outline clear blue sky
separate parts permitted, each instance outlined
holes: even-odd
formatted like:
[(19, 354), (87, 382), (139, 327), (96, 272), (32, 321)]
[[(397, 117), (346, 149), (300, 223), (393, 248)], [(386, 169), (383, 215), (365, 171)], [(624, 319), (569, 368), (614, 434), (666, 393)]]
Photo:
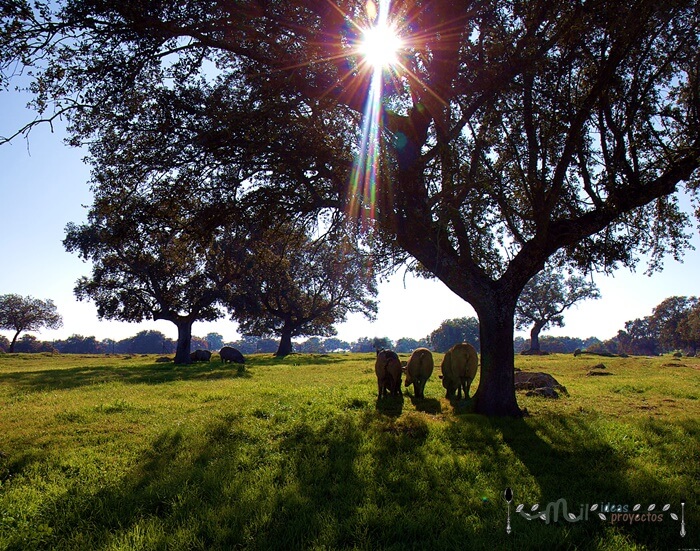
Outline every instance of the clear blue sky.
[[(90, 266), (64, 250), (61, 243), (67, 222), (83, 222), (92, 196), (88, 187), (89, 168), (81, 162), (84, 153), (63, 144), (64, 132), (61, 126), (42, 125), (31, 132), (28, 141), (20, 137), (13, 142), (0, 147), (0, 294), (14, 293), (54, 300), (64, 320), (64, 328), (53, 331), (45, 330), (34, 334), (41, 340), (63, 339), (73, 334), (119, 339), (133, 335), (142, 329), (157, 329), (173, 339), (177, 333), (174, 325), (165, 321), (131, 324), (98, 320), (93, 303), (75, 301), (72, 289), (79, 276), (90, 274)], [(614, 336), (627, 320), (645, 316), (666, 297), (674, 295), (700, 295), (700, 240), (695, 228), (693, 243), (699, 250), (686, 252), (683, 265), (668, 258), (664, 271), (651, 277), (643, 276), (643, 261), (636, 275), (621, 269), (613, 277), (595, 276), (603, 298), (597, 301), (588, 301), (568, 311), (565, 317), (566, 327), (547, 330), (543, 334), (565, 335), (584, 338), (594, 336), (604, 339)], [(386, 336), (394, 340), (403, 337), (422, 338), (438, 327), (444, 319), (474, 315), (472, 308), (439, 282), (405, 277), (400, 273), (379, 286), (380, 309), (376, 322), (370, 322), (358, 315), (337, 326), (340, 338), (350, 341), (363, 337)], [(21, 125), (33, 119), (34, 114), (24, 109), (26, 98), (12, 91), (0, 93), (0, 135), (7, 136)], [(212, 331), (221, 333), (227, 341), (239, 337), (234, 323), (224, 319), (213, 323), (195, 323), (192, 333), (201, 337)]]

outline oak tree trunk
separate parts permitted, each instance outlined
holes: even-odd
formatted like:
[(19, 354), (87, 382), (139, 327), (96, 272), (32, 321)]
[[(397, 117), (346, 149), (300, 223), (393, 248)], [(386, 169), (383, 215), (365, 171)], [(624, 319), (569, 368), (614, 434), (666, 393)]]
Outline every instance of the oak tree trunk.
[(15, 348), (15, 346), (18, 336), (19, 335), (21, 331), (17, 331), (14, 336), (10, 344), (9, 351), (9, 353), (13, 353)]
[(187, 364), (191, 363), (190, 353), (191, 351), (191, 334), (193, 321), (188, 320), (178, 320), (174, 322), (176, 324), (178, 331), (178, 337), (175, 357), (174, 362), (176, 364)]
[(480, 324), (481, 362), (479, 387), (473, 397), (475, 413), (491, 416), (505, 416), (522, 417), (522, 412), (517, 403), (514, 384), (514, 348), (513, 344), (515, 304), (518, 298), (510, 299), (501, 295), (500, 299), (492, 298), (488, 306), (477, 310)]
[(540, 352), (539, 335), (542, 329), (543, 324), (539, 322), (535, 322), (535, 323), (530, 333), (531, 339), (530, 351), (535, 352)]
[(292, 330), (290, 329), (284, 328), (281, 333), (281, 337), (277, 352), (276, 351), (275, 356), (279, 357), (283, 357), (292, 353)]

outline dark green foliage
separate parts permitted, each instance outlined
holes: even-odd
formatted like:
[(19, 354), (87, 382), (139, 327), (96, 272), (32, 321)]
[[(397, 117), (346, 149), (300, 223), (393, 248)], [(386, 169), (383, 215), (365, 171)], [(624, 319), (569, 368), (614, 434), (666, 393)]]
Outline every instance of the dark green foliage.
[(317, 238), (312, 237), (308, 229), (301, 225), (281, 224), (277, 227), (258, 233), (250, 248), (244, 281), (235, 291), (228, 305), (243, 334), (263, 337), (280, 336), (280, 342), (276, 355), (284, 356), (292, 352), (292, 338), (303, 336), (330, 336), (336, 333), (334, 324), (344, 320), (349, 313), (361, 313), (372, 320), (377, 309), (375, 298), (377, 292), (374, 272), (367, 257), (345, 235), (332, 232)]
[(416, 339), (403, 337), (398, 339), (395, 344), (394, 350), (399, 353), (409, 353), (416, 349), (421, 347), (428, 348), (430, 347), (430, 336), (423, 339), (417, 340)]
[(62, 320), (52, 300), (44, 300), (36, 299), (30, 296), (26, 297), (15, 294), (0, 295), (0, 329), (12, 330), (15, 334), (9, 344), (7, 352), (15, 352), (15, 344), (20, 333), (26, 331), (37, 331), (44, 327), (51, 329), (59, 329), (62, 325)]
[(439, 352), (445, 352), (457, 343), (466, 342), (473, 345), (478, 352), (480, 349), (480, 332), (479, 323), (477, 319), (473, 317), (467, 318), (461, 318), (444, 321), (439, 328), (432, 332), (429, 337), (430, 342), (433, 350)]
[(666, 299), (654, 308), (651, 315), (626, 322), (624, 330), (620, 330), (614, 340), (620, 351), (628, 354), (655, 355), (680, 349), (695, 354), (700, 343), (700, 325), (698, 315), (700, 311), (700, 303), (696, 297), (682, 297), (674, 296)]

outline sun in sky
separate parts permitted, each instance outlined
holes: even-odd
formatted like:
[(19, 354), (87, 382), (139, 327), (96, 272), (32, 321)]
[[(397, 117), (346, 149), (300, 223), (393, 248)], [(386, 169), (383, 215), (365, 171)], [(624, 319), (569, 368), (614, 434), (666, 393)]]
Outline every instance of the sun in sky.
[[(374, 24), (362, 30), (362, 36), (358, 46), (358, 50), (368, 64), (376, 70), (388, 69), (399, 62), (398, 53), (404, 45), (398, 30), (388, 19), (388, 7), (380, 5), (379, 10), (373, 0), (368, 0), (365, 7), (368, 18)], [(389, 2), (382, 2), (383, 5)]]
[(351, 217), (362, 220), (364, 225), (375, 219), (376, 209), (377, 189), (381, 159), (380, 135), (382, 124), (382, 112), (384, 75), (388, 72), (392, 79), (399, 79), (403, 69), (399, 59), (400, 52), (404, 45), (399, 32), (389, 18), (390, 0), (368, 0), (365, 5), (367, 20), (371, 23), (368, 27), (361, 29), (360, 39), (355, 48), (362, 58), (362, 62), (370, 80), (363, 116), (362, 134), (358, 147), (358, 154), (354, 164), (349, 191), (348, 211)]

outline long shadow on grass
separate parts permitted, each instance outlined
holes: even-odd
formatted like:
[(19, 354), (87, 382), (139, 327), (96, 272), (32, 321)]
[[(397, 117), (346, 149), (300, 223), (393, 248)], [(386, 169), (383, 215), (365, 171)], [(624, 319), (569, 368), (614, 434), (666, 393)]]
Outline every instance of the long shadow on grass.
[[(337, 415), (323, 422), (286, 424), (280, 432), (273, 421), (232, 416), (211, 424), (203, 431), (168, 430), (160, 434), (119, 481), (97, 490), (89, 484), (76, 482), (75, 487), (42, 506), (48, 511), (55, 541), (96, 549), (119, 544), (126, 548), (135, 543), (145, 548), (232, 549), (301, 549), (316, 546), (333, 548), (352, 547), (363, 535), (356, 533), (352, 524), (367, 488), (353, 467), (363, 435), (354, 415)], [(135, 542), (136, 535), (148, 533), (150, 540)]]
[[(496, 491), (500, 497), (506, 487), (512, 487), (515, 493), (511, 510), (514, 531), (513, 542), (517, 549), (537, 549), (545, 545), (550, 549), (597, 549), (613, 533), (631, 544), (646, 545), (645, 549), (667, 549), (685, 547), (679, 532), (679, 524), (666, 515), (666, 522), (659, 523), (616, 524), (613, 529), (609, 513), (605, 522), (596, 515), (605, 504), (627, 506), (631, 512), (635, 504), (641, 504), (643, 514), (652, 503), (660, 509), (665, 503), (673, 503), (671, 511), (681, 512), (676, 488), (656, 477), (654, 471), (644, 470), (644, 462), (635, 462), (604, 439), (605, 431), (594, 418), (578, 418), (563, 416), (549, 416), (544, 419), (484, 419), (472, 415), (463, 417), (450, 431), (455, 446), (473, 434), (482, 451), (482, 469), (488, 470), (491, 462), (502, 465), (509, 460), (517, 463)], [(571, 523), (559, 518), (558, 522), (547, 525), (542, 520), (529, 520), (513, 512), (517, 504), (524, 503), (524, 512), (530, 513), (536, 503), (540, 503), (540, 511), (561, 498), (566, 499), (570, 513), (579, 514), (582, 506), (589, 511), (587, 520)], [(673, 451), (663, 460), (673, 464)], [(590, 512), (590, 506), (598, 503), (598, 512)], [(504, 521), (505, 528), (505, 502), (502, 502)], [(475, 445), (463, 441), (460, 445)], [(518, 473), (515, 479), (507, 479)]]
[(404, 401), (404, 395), (398, 396), (387, 396), (376, 399), (376, 410), (378, 412), (391, 417), (398, 417), (402, 414)]
[(8, 383), (20, 390), (27, 391), (43, 391), (59, 389), (70, 389), (104, 383), (117, 382), (128, 384), (159, 384), (177, 381), (206, 380), (251, 377), (251, 372), (243, 366), (213, 362), (184, 365), (163, 364), (141, 365), (130, 367), (96, 366), (92, 367), (78, 367), (63, 369), (52, 369), (16, 372), (0, 374), (0, 383)]
[[(44, 539), (45, 548), (62, 548), (301, 549), (614, 549), (599, 545), (610, 525), (594, 519), (576, 524), (560, 523), (548, 525), (514, 515), (512, 536), (505, 535), (505, 505), (494, 502), (506, 486), (514, 487), (516, 504), (527, 493), (544, 504), (564, 497), (572, 504), (606, 501), (624, 503), (663, 503), (671, 489), (659, 486), (651, 473), (630, 475), (631, 462), (600, 438), (600, 428), (586, 420), (555, 417), (542, 420), (492, 420), (470, 415), (435, 429), (431, 419), (419, 412), (407, 412), (398, 418), (369, 410), (329, 414), (311, 412), (283, 418), (228, 413), (199, 427), (173, 427), (162, 431), (119, 478), (79, 472), (67, 480), (68, 490), (48, 495), (29, 525), (48, 525), (53, 532)], [(677, 535), (678, 522), (618, 529), (631, 543), (646, 543), (649, 550), (682, 548)], [(491, 503), (483, 505), (470, 486), (483, 487), (483, 480), (496, 481)], [(504, 477), (498, 470), (517, 463)], [(687, 429), (697, 435), (697, 423)], [(652, 492), (639, 492), (648, 485)]]
[(409, 413), (397, 419), (372, 410), (277, 423), (272, 419), (230, 414), (199, 429), (171, 428), (158, 435), (121, 478), (108, 483), (76, 477), (68, 481), (69, 490), (47, 498), (40, 508), (46, 516), (30, 519), (36, 524), (47, 523), (53, 531), (45, 541), (47, 549), (61, 544), (64, 548), (233, 549), (465, 549), (470, 532), (451, 481), (443, 478), (435, 462), (424, 464), (431, 429), (423, 414)]
[(412, 405), (419, 411), (426, 413), (435, 415), (442, 412), (442, 407), (440, 401), (434, 398), (418, 398), (413, 395), (409, 395), (411, 400)]

